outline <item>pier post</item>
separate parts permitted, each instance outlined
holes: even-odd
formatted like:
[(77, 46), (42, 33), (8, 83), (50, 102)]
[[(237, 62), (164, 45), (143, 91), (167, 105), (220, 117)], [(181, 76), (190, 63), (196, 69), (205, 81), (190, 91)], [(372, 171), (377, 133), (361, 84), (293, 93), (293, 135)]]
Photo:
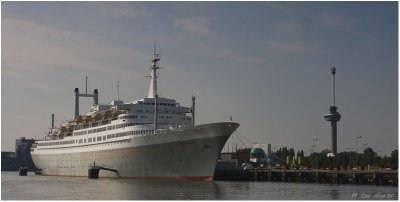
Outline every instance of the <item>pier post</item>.
[(338, 174), (336, 170), (333, 174), (333, 183), (338, 184)]
[(303, 172), (299, 171), (298, 180), (298, 182), (302, 182), (302, 173)]
[(373, 181), (374, 185), (378, 185), (378, 183), (376, 175), (376, 170), (375, 172), (374, 170), (373, 174), (372, 178), (373, 176)]
[(273, 172), (269, 170), (267, 174), (268, 174), (267, 181), (270, 182), (273, 180), (271, 178), (272, 176), (271, 177), (272, 173), (270, 172)]
[(373, 180), (375, 185), (379, 185), (378, 174), (375, 172), (373, 172)]
[(283, 177), (282, 182), (286, 182), (286, 171), (283, 171)]
[(22, 165), (19, 169), (19, 176), (27, 176), (28, 168), (29, 167), (24, 167)]

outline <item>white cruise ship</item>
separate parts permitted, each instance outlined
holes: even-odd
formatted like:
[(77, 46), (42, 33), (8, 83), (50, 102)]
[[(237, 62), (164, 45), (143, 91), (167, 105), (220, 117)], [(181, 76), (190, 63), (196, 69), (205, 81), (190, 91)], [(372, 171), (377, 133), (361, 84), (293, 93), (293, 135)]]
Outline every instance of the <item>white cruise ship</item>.
[[(112, 101), (110, 105), (98, 105), (98, 90), (94, 89), (94, 94), (80, 94), (76, 87), (75, 92), (75, 118), (67, 123), (51, 129), (50, 133), (42, 140), (36, 142), (32, 147), (31, 152), (32, 158), (37, 168), (42, 170), (42, 175), (73, 176), (88, 176), (88, 168), (95, 165), (105, 168), (101, 170), (98, 177), (148, 178), (183, 179), (212, 180), (218, 156), (230, 135), (238, 128), (239, 124), (231, 122), (223, 122), (200, 125), (194, 125), (194, 99), (191, 107), (183, 107), (173, 99), (159, 97), (157, 91), (157, 70), (161, 68), (157, 65), (160, 60), (159, 54), (154, 53), (152, 60), (149, 92), (147, 98), (125, 103), (117, 99)], [(79, 97), (93, 97), (95, 103), (87, 114), (79, 116)]]

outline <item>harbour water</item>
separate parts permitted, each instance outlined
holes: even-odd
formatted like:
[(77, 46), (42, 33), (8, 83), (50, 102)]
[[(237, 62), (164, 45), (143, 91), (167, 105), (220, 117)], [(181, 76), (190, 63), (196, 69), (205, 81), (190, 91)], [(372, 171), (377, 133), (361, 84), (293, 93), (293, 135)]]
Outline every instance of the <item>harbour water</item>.
[(19, 176), (17, 172), (1, 172), (1, 199), (4, 200), (356, 200), (360, 199), (375, 200), (398, 200), (398, 187), (388, 186), (352, 185), (337, 185), (306, 183), (255, 182), (247, 181), (243, 182), (223, 181), (182, 181), (160, 180), (116, 179), (99, 178), (95, 180), (82, 177), (69, 177), (43, 176), (35, 175), (30, 171), (27, 176)]

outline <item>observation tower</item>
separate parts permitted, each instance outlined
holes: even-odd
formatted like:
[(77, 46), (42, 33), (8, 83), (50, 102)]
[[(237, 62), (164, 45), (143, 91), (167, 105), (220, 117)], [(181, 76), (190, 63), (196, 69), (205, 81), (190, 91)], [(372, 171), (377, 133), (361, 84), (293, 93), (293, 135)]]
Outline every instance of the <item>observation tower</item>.
[(333, 78), (333, 106), (330, 106), (329, 111), (331, 112), (325, 115), (324, 116), (325, 120), (331, 122), (331, 154), (332, 152), (335, 156), (337, 153), (337, 122), (340, 121), (341, 116), (340, 113), (337, 112), (338, 107), (335, 104), (335, 80), (336, 68), (332, 66), (331, 71)]

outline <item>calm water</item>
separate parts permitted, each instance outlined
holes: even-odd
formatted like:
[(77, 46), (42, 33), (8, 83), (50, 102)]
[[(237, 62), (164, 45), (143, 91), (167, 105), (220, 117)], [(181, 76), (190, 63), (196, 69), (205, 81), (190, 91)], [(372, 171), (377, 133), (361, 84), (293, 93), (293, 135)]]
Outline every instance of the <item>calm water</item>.
[(367, 199), (371, 200), (378, 199), (383, 199), (398, 200), (398, 187), (380, 186), (340, 185), (315, 184), (295, 183), (249, 182), (240, 182), (218, 181), (211, 182), (199, 181), (180, 181), (158, 180), (114, 179), (99, 179), (95, 180), (82, 177), (64, 177), (36, 176), (30, 171), (27, 176), (18, 176), (18, 172), (1, 172), (1, 200), (51, 200), (55, 199), (66, 200), (174, 200), (178, 199), (191, 200), (312, 200), (317, 199), (322, 200)]

